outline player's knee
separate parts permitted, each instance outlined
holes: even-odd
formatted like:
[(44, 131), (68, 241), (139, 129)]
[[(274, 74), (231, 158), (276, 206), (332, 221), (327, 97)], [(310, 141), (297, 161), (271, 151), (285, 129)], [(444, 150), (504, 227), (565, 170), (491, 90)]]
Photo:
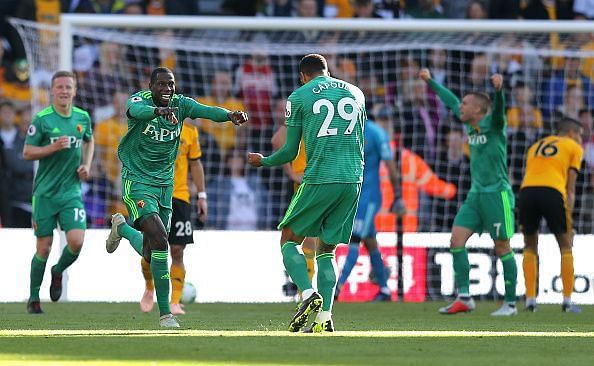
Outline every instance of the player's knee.
[(371, 252), (377, 250), (378, 247), (377, 242), (375, 239), (369, 238), (370, 239), (363, 240), (363, 242), (368, 252)]
[(77, 241), (69, 242), (68, 245), (72, 253), (79, 253), (81, 250), (83, 245), (83, 241), (81, 240), (82, 241)]

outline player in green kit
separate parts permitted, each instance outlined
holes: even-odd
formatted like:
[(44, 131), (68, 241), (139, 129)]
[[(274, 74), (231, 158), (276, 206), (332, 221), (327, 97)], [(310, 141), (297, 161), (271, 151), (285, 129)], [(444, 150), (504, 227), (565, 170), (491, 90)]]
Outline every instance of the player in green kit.
[(230, 121), (239, 126), (247, 121), (247, 115), (240, 111), (232, 112), (223, 108), (203, 105), (190, 98), (175, 93), (175, 77), (169, 68), (159, 67), (152, 71), (149, 86), (150, 90), (141, 91), (131, 96), (127, 104), (128, 132), (119, 143), (118, 154), (122, 164), (122, 183), (123, 199), (134, 227), (129, 226), (121, 214), (113, 214), (111, 231), (106, 243), (106, 250), (110, 253), (116, 250), (122, 237), (128, 239), (135, 251), (150, 263), (160, 314), (160, 325), (164, 327), (180, 327), (177, 321), (171, 313), (169, 303), (168, 236), (172, 212), (173, 175), (183, 121), (186, 118), (205, 118), (219, 122)]
[(34, 314), (43, 313), (40, 305), (39, 292), (53, 239), (53, 232), (57, 224), (65, 231), (67, 243), (56, 265), (51, 268), (52, 281), (50, 287), (50, 299), (57, 302), (62, 292), (62, 273), (77, 259), (83, 244), (86, 225), (86, 215), (82, 200), (80, 181), (88, 179), (94, 148), (94, 143), (91, 127), (91, 120), (88, 113), (72, 105), (76, 90), (76, 76), (70, 71), (58, 71), (52, 76), (50, 92), (52, 100), (51, 105), (37, 113), (29, 127), (23, 151), (24, 160), (39, 160), (39, 166), (35, 178), (32, 201), (32, 217), (34, 232), (37, 238), (36, 251), (31, 263), (30, 284), (30, 295), (27, 305), (27, 312)]
[[(286, 143), (271, 156), (265, 157), (258, 153), (248, 153), (248, 162), (253, 166), (280, 166), (295, 159), (298, 153), (300, 141), (303, 136), (306, 155), (306, 167), (301, 185), (295, 194), (279, 227), (282, 231), (280, 244), (285, 268), (301, 292), (303, 300), (289, 325), (290, 332), (297, 332), (305, 326), (311, 313), (317, 313), (315, 321), (303, 331), (318, 333), (335, 331), (331, 314), (337, 278), (337, 270), (334, 252), (337, 244), (349, 242), (360, 193), (363, 169), (363, 130), (366, 117), (364, 96), (360, 89), (346, 82), (329, 76), (326, 60), (321, 55), (311, 54), (302, 58), (299, 67), (300, 81), (304, 84), (289, 96), (286, 106)], [(307, 272), (305, 257), (298, 250), (305, 237), (317, 237), (317, 293), (313, 288)]]
[(450, 249), (453, 259), (455, 281), (458, 297), (452, 304), (439, 310), (443, 314), (452, 314), (474, 310), (475, 304), (469, 292), (469, 274), (470, 268), (466, 243), (473, 233), (489, 232), (495, 244), (495, 253), (502, 260), (505, 289), (505, 301), (501, 308), (490, 315), (497, 316), (509, 316), (517, 314), (516, 303), (517, 266), (509, 243), (514, 231), (514, 196), (508, 180), (506, 125), (504, 93), (502, 89), (503, 79), (500, 74), (495, 74), (490, 78), (495, 91), (495, 96), (492, 110), (490, 97), (483, 93), (473, 92), (466, 95), (461, 101), (449, 90), (433, 80), (428, 69), (422, 69), (419, 75), (437, 94), (446, 105), (466, 126), (470, 151), (471, 177), (471, 188), (453, 223)]

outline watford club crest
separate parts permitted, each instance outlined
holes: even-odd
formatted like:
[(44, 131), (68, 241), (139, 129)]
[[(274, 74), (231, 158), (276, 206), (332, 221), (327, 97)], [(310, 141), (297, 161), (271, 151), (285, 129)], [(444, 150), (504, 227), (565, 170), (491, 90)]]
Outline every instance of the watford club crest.
[(79, 133), (82, 133), (83, 131), (83, 126), (81, 124), (77, 124), (76, 128)]
[(141, 200), (137, 202), (137, 206), (142, 209), (143, 207), (144, 209), (145, 204), (146, 203), (142, 200)]

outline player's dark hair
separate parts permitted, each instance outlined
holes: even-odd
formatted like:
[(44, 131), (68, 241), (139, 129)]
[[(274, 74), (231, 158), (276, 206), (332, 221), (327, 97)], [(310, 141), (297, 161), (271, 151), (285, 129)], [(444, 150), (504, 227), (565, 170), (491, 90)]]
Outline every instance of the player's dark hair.
[(53, 86), (54, 80), (61, 77), (69, 77), (73, 79), (74, 81), (75, 87), (76, 85), (77, 79), (76, 81), (76, 76), (73, 72), (65, 70), (61, 70), (56, 72), (52, 75), (51, 81), (51, 85)]
[(164, 73), (168, 73), (173, 74), (173, 73), (169, 68), (165, 67), (157, 67), (151, 72), (150, 81), (150, 85), (153, 85), (156, 81), (158, 75)]
[(471, 95), (475, 97), (475, 98), (479, 103), (480, 109), (482, 113), (487, 113), (491, 105), (491, 100), (489, 96), (489, 95), (483, 92), (478, 92), (474, 91), (467, 94)]
[(557, 133), (562, 135), (566, 135), (569, 132), (575, 132), (580, 133), (582, 129), (582, 126), (580, 122), (572, 118), (567, 117), (563, 117), (558, 123)]
[(322, 55), (318, 54), (308, 54), (301, 59), (299, 66), (299, 71), (306, 75), (310, 76), (319, 74), (328, 69), (328, 66), (326, 60)]
[(579, 110), (578, 115), (581, 116), (583, 114), (590, 114), (593, 118), (594, 116), (594, 109), (590, 109), (584, 108)]

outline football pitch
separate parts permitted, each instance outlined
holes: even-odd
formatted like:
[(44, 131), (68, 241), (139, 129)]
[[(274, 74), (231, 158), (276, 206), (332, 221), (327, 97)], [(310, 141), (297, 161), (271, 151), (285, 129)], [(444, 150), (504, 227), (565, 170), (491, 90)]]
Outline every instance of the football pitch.
[(0, 303), (0, 365), (221, 365), (225, 364), (242, 365), (471, 365), (592, 365), (594, 358), (594, 306), (584, 306), (582, 314), (562, 314), (559, 305), (541, 305), (536, 313), (522, 313), (512, 318), (493, 318), (488, 314), (499, 305), (493, 302), (478, 302), (475, 313), (455, 316), (437, 315), (437, 308), (445, 304), (441, 302), (422, 303), (336, 304), (334, 311), (336, 333), (319, 335), (289, 333), (286, 328), (296, 304), (194, 304), (186, 306), (187, 315), (179, 316), (182, 330), (163, 330), (158, 327), (158, 316), (156, 310), (149, 314), (142, 314), (135, 303), (43, 303), (44, 315), (28, 315), (22, 303)]

